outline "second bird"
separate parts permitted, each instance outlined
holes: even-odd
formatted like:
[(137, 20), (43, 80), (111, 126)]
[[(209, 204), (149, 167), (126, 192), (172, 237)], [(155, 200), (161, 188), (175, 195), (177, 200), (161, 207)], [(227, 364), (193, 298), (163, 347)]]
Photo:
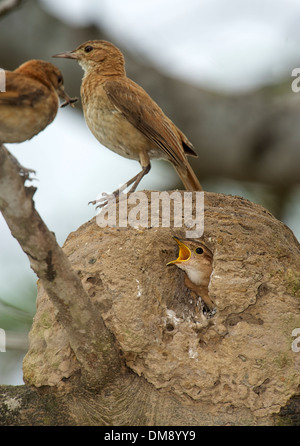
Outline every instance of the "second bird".
[(186, 189), (190, 191), (202, 191), (201, 186), (187, 159), (187, 155), (198, 157), (188, 139), (163, 112), (160, 108), (142, 88), (126, 76), (124, 57), (120, 50), (110, 43), (106, 41), (91, 40), (84, 43), (73, 51), (61, 53), (53, 57), (76, 59), (85, 71), (81, 87), (81, 95), (84, 114), (88, 127), (100, 143), (122, 156), (139, 161), (143, 169), (138, 174), (127, 182), (127, 186), (132, 185), (130, 192), (134, 191), (143, 177), (150, 171), (150, 158), (164, 159), (170, 162), (174, 167)]
[(26, 62), (13, 71), (5, 71), (5, 91), (0, 93), (0, 143), (18, 143), (30, 139), (41, 131), (53, 121), (57, 113), (59, 105), (59, 97), (66, 101), (61, 106), (72, 105), (77, 99), (71, 99), (64, 90), (63, 76), (58, 68), (52, 64), (48, 62), (40, 60), (31, 60)]

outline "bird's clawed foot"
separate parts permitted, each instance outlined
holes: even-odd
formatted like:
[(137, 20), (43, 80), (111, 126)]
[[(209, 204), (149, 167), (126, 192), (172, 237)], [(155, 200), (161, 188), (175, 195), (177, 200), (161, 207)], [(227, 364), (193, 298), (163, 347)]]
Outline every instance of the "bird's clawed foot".
[(119, 189), (110, 194), (103, 192), (101, 197), (95, 200), (89, 202), (88, 204), (96, 205), (97, 203), (96, 209), (104, 208), (106, 206), (111, 202), (112, 203), (116, 203), (120, 201), (120, 196), (122, 196), (122, 191)]
[[(136, 189), (142, 179), (150, 170), (151, 166), (149, 164), (142, 168), (142, 169), (137, 175), (132, 178), (118, 189), (111, 194), (108, 194), (104, 192), (100, 198), (89, 202), (88, 204), (92, 204), (93, 205), (97, 204), (96, 209), (105, 207), (110, 201), (114, 203), (118, 203), (123, 196), (123, 191), (127, 189), (130, 185), (129, 193), (135, 192)], [(124, 195), (126, 198), (126, 193)]]
[[(106, 206), (110, 203), (118, 203), (123, 196), (123, 192), (125, 190), (126, 190), (129, 185), (130, 184), (126, 183), (125, 184), (115, 191), (110, 194), (106, 193), (107, 192), (102, 192), (101, 197), (95, 200), (89, 202), (88, 204), (96, 205), (97, 203), (96, 209), (102, 208)], [(132, 188), (131, 187), (130, 192), (132, 192)], [(125, 194), (124, 194), (125, 197), (127, 195)]]
[(20, 176), (23, 178), (24, 182), (24, 184), (26, 180), (31, 181), (35, 179), (37, 178), (30, 178), (30, 176), (31, 174), (36, 175), (36, 171), (32, 169), (26, 168), (20, 164), (18, 160), (9, 152), (8, 153), (11, 160), (14, 164), (18, 170)]
[(35, 170), (26, 168), (20, 165), (19, 170), (19, 174), (23, 177), (24, 181), (28, 180), (29, 181), (37, 180), (37, 178), (30, 178), (30, 176), (31, 174), (36, 175), (36, 171)]

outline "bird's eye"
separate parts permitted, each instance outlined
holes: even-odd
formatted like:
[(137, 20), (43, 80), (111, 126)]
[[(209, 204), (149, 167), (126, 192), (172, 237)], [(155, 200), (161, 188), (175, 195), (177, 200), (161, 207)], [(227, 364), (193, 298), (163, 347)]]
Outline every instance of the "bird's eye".
[(58, 83), (58, 85), (61, 85), (63, 82), (63, 78), (60, 74), (57, 79)]
[(198, 254), (202, 254), (203, 253), (203, 249), (201, 247), (197, 247), (199, 248), (196, 248), (195, 252)]
[(85, 52), (87, 53), (93, 50), (93, 47), (91, 45), (87, 45), (84, 49)]

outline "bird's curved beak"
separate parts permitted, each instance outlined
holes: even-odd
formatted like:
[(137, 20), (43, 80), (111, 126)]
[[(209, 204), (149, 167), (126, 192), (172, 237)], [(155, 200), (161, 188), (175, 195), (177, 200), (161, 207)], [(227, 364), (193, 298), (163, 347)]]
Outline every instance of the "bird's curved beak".
[(74, 59), (78, 59), (79, 57), (78, 52), (77, 54), (75, 49), (74, 51), (71, 51), (59, 53), (52, 56), (52, 57), (57, 58), (65, 58)]
[(173, 264), (181, 263), (185, 262), (189, 260), (191, 256), (191, 252), (189, 248), (182, 242), (177, 238), (175, 237), (173, 237), (174, 239), (177, 243), (179, 247), (179, 255), (177, 259), (169, 262), (168, 261), (167, 266)]

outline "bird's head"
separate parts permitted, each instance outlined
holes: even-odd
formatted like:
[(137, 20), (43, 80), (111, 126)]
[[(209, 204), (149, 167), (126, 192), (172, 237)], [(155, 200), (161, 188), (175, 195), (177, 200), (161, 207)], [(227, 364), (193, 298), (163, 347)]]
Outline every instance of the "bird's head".
[(174, 238), (179, 247), (179, 254), (177, 259), (169, 262), (167, 265), (171, 265), (173, 264), (185, 271), (192, 283), (196, 285), (204, 284), (208, 284), (209, 280), (212, 270), (212, 265), (213, 255), (211, 251), (201, 242), (194, 240), (185, 240), (184, 243), (175, 237)]
[(77, 60), (86, 73), (87, 72), (94, 70), (101, 74), (125, 74), (125, 64), (123, 55), (119, 49), (109, 42), (102, 40), (90, 40), (82, 44), (72, 51), (60, 53), (52, 56), (58, 58), (68, 58)]
[(15, 71), (37, 80), (45, 85), (49, 88), (53, 88), (61, 99), (65, 101), (62, 105), (63, 106), (77, 102), (77, 98), (72, 99), (67, 94), (64, 89), (64, 81), (63, 76), (60, 70), (54, 65), (52, 63), (41, 60), (37, 60), (33, 59), (26, 62), (19, 66)]

